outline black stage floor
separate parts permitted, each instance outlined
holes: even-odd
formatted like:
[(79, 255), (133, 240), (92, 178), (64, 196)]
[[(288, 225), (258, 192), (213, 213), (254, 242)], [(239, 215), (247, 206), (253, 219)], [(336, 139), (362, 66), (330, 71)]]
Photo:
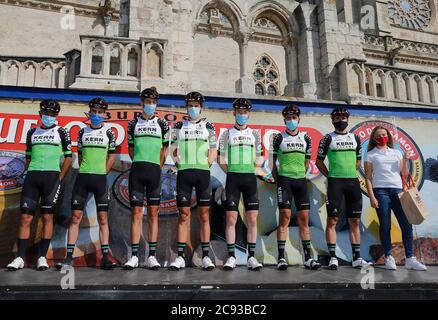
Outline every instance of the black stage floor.
[[(99, 299), (193, 299), (197, 300), (234, 299), (276, 299), (433, 299), (438, 299), (438, 267), (429, 267), (427, 272), (409, 271), (401, 267), (396, 271), (388, 271), (376, 266), (370, 273), (348, 267), (340, 267), (336, 272), (324, 268), (317, 271), (310, 271), (297, 266), (291, 267), (286, 271), (279, 271), (274, 267), (268, 266), (259, 271), (249, 271), (243, 267), (239, 267), (232, 271), (217, 269), (210, 272), (191, 268), (176, 272), (165, 269), (155, 271), (140, 269), (129, 271), (118, 269), (107, 271), (89, 268), (74, 268), (74, 278), (70, 272), (67, 276), (75, 280), (75, 289), (61, 289), (61, 283), (68, 284), (64, 275), (54, 269), (43, 272), (27, 269), (11, 272), (0, 268), (0, 299), (84, 299), (88, 300)], [(374, 276), (374, 290), (371, 283)], [(362, 289), (363, 285), (370, 289)]]

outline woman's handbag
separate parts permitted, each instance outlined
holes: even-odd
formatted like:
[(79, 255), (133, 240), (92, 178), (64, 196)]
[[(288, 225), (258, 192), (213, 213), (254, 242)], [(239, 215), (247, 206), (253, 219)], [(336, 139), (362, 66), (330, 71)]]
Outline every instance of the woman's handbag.
[(421, 224), (426, 218), (428, 214), (428, 212), (416, 186), (410, 173), (406, 178), (402, 176), (403, 186), (403, 192), (399, 193), (400, 202), (407, 218), (410, 224), (417, 225)]

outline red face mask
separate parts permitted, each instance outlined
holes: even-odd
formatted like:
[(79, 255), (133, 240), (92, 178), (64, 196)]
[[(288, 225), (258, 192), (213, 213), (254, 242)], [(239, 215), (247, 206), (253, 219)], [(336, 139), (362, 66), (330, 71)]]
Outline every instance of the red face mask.
[(377, 142), (379, 146), (385, 146), (387, 144), (388, 140), (388, 136), (383, 136), (385, 137), (380, 137), (375, 139)]

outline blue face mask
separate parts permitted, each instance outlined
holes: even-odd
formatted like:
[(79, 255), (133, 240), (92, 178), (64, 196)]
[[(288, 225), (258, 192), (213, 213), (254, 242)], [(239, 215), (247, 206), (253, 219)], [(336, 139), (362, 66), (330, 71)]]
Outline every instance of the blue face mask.
[(249, 115), (245, 114), (237, 114), (236, 116), (236, 120), (237, 124), (242, 126), (247, 124), (249, 117)]
[(144, 113), (150, 116), (154, 114), (154, 112), (155, 114), (156, 104), (145, 104), (143, 107)]
[(299, 122), (296, 120), (287, 120), (286, 123), (287, 128), (291, 131), (293, 131), (298, 128), (298, 126)]
[(188, 113), (191, 119), (195, 120), (196, 119), (200, 116), (201, 111), (199, 107), (189, 107), (188, 109)]
[(42, 124), (46, 127), (50, 127), (54, 125), (56, 120), (56, 117), (52, 116), (44, 115), (43, 114), (41, 118), (42, 120)]
[(97, 126), (101, 124), (104, 120), (104, 119), (101, 115), (95, 114), (91, 114), (89, 117), (90, 120), (92, 125)]

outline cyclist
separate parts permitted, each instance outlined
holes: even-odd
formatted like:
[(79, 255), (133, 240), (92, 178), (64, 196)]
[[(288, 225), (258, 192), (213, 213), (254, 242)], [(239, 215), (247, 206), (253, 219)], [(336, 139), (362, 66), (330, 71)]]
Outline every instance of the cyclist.
[[(307, 189), (307, 184), (306, 173), (310, 162), (312, 150), (312, 145), (311, 138), (304, 132), (298, 130), (300, 119), (300, 108), (295, 105), (288, 105), (283, 109), (282, 113), (286, 127), (285, 131), (274, 136), (272, 144), (272, 172), (274, 177), (277, 182), (277, 194), (278, 206), (280, 211), (279, 224), (277, 231), (278, 257), (278, 270), (287, 270), (288, 264), (284, 256), (285, 246), (291, 214), (292, 197), (293, 197), (297, 211), (300, 238), (301, 238), (304, 254), (304, 266), (308, 269), (314, 270), (319, 269), (321, 265), (313, 259), (310, 239), (309, 218), (310, 201)], [(277, 168), (277, 159), (279, 163), (279, 168)]]
[[(357, 269), (370, 264), (361, 258), (360, 249), (360, 219), (362, 211), (362, 197), (360, 185), (358, 178), (357, 171), (361, 164), (361, 143), (360, 138), (356, 135), (347, 131), (349, 117), (350, 113), (346, 107), (338, 106), (333, 109), (331, 113), (331, 118), (335, 131), (324, 136), (320, 141), (317, 160), (316, 164), (321, 173), (328, 178), (327, 195), (327, 218), (326, 237), (328, 248), (330, 255), (329, 268), (335, 270), (338, 268), (338, 260), (336, 256), (336, 228), (339, 218), (342, 199), (345, 196), (346, 208), (346, 214), (350, 229), (350, 241), (352, 246), (353, 256), (352, 266)], [(326, 157), (328, 158), (329, 168), (323, 163)]]
[(133, 269), (139, 266), (138, 251), (142, 227), (143, 209), (143, 200), (146, 189), (147, 205), (148, 239), (149, 255), (147, 259), (147, 266), (151, 269), (158, 269), (160, 265), (155, 256), (158, 236), (158, 216), (161, 194), (161, 168), (164, 162), (166, 153), (166, 146), (169, 142), (169, 127), (167, 122), (154, 115), (159, 95), (155, 87), (144, 89), (141, 93), (141, 101), (143, 109), (143, 114), (128, 123), (128, 135), (129, 155), (133, 161), (130, 172), (129, 181), (129, 186), (130, 202), (132, 210), (131, 235), (131, 247), (132, 257), (123, 265), (127, 269)]
[(178, 230), (178, 240), (177, 249), (178, 255), (175, 260), (171, 263), (170, 268), (174, 270), (185, 268), (184, 252), (188, 235), (187, 234), (187, 226), (190, 220), (190, 203), (192, 195), (192, 188), (196, 190), (198, 213), (201, 226), (200, 233), (202, 252), (202, 268), (208, 271), (213, 270), (215, 267), (209, 256), (210, 240), (210, 231), (209, 212), (211, 195), (210, 178), (210, 168), (217, 155), (217, 145), (216, 130), (212, 123), (208, 122), (205, 118), (201, 118), (201, 112), (204, 105), (205, 99), (201, 93), (197, 92), (190, 92), (184, 97), (189, 119), (175, 123), (172, 133), (172, 153), (175, 158), (178, 170), (177, 179), (177, 204), (179, 209)]
[(235, 250), (235, 227), (238, 215), (238, 206), (242, 192), (243, 194), (246, 220), (248, 228), (247, 235), (247, 248), (248, 254), (247, 265), (250, 270), (260, 270), (263, 266), (254, 256), (256, 247), (257, 231), (257, 219), (259, 207), (259, 203), (257, 189), (257, 179), (255, 173), (256, 168), (260, 168), (264, 161), (262, 143), (260, 134), (257, 130), (249, 128), (247, 124), (252, 106), (251, 100), (240, 98), (233, 101), (233, 114), (235, 117), (235, 124), (233, 128), (229, 129), (222, 134), (219, 143), (219, 163), (222, 168), (227, 174), (225, 190), (226, 198), (226, 238), (229, 257), (224, 266), (225, 271), (234, 269), (236, 265)]
[(108, 171), (110, 171), (115, 159), (115, 136), (110, 127), (104, 123), (108, 106), (107, 102), (101, 98), (92, 98), (89, 103), (89, 111), (88, 116), (91, 124), (79, 131), (77, 143), (78, 149), (79, 172), (76, 179), (73, 190), (71, 206), (72, 210), (72, 217), (68, 232), (67, 253), (66, 259), (62, 262), (56, 264), (57, 269), (61, 269), (65, 265), (73, 265), (73, 254), (79, 231), (79, 225), (83, 216), (83, 212), (88, 194), (92, 193), (96, 202), (97, 216), (100, 230), (99, 235), (102, 253), (101, 268), (107, 270), (112, 269), (117, 265), (109, 259), (109, 242), (108, 209), (110, 197), (106, 179)]
[[(61, 183), (71, 167), (72, 159), (71, 143), (69, 132), (65, 128), (58, 126), (56, 120), (60, 110), (60, 106), (58, 102), (53, 100), (43, 100), (40, 104), (40, 109), (39, 113), (41, 120), (41, 126), (39, 127), (30, 129), (27, 134), (26, 145), (26, 162), (27, 174), (25, 179), (21, 196), (20, 207), (22, 213), (20, 222), (18, 238), (18, 256), (6, 267), (12, 271), (24, 268), (24, 260), (26, 245), (30, 235), (30, 226), (41, 198), (40, 212), (43, 218), (43, 227), (42, 236), (39, 249), (39, 258), (37, 262), (37, 269), (43, 271), (48, 269), (48, 264), (45, 257), (49, 247), (53, 232), (53, 209), (57, 202), (59, 195)], [(60, 156), (64, 154), (64, 160), (60, 169)]]

